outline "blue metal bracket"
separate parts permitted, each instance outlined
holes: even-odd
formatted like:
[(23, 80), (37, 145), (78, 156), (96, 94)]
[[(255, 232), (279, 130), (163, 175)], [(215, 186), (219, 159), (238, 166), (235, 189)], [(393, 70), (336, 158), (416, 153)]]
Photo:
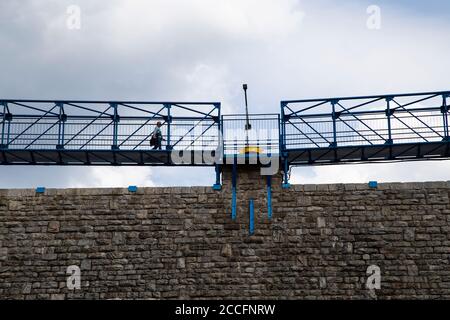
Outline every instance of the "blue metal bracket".
[(272, 178), (271, 176), (267, 176), (267, 197), (268, 215), (268, 219), (271, 220), (272, 218), (272, 193), (271, 182)]
[(138, 187), (136, 186), (129, 186), (128, 189), (129, 192), (132, 193), (136, 193), (138, 191)]
[(370, 181), (368, 185), (369, 185), (369, 188), (377, 188), (378, 186), (378, 182), (376, 181)]
[(249, 234), (250, 236), (254, 234), (254, 200), (252, 199), (250, 199), (249, 208)]
[(46, 190), (46, 188), (44, 187), (37, 187), (35, 191), (37, 194), (44, 194)]
[(290, 189), (291, 185), (290, 183), (283, 183), (282, 185), (282, 189)]

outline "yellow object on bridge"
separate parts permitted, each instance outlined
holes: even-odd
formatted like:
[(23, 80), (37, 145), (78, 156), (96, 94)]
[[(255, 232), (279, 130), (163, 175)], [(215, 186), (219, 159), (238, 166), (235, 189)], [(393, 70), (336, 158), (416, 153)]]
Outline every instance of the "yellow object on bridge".
[(264, 152), (265, 151), (261, 148), (256, 146), (247, 146), (243, 148), (242, 148), (239, 153), (241, 154), (256, 153), (260, 154)]

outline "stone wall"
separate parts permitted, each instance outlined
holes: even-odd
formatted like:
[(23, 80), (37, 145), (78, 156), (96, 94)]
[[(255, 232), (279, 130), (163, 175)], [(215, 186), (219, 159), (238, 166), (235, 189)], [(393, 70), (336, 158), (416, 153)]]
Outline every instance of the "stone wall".
[[(134, 194), (125, 189), (82, 189), (48, 190), (43, 194), (37, 194), (32, 190), (0, 190), (0, 298), (7, 299), (162, 299), (248, 298), (273, 299), (357, 299), (450, 298), (450, 182), (395, 184), (380, 184), (377, 189), (371, 189), (365, 184), (327, 185), (294, 185), (288, 190), (281, 190), (278, 176), (273, 181), (273, 219), (268, 221), (265, 182), (256, 169), (238, 173), (238, 213), (236, 221), (231, 220), (230, 172), (224, 172), (224, 186), (222, 191), (214, 191), (209, 187), (175, 188), (141, 188)], [(71, 290), (67, 286), (67, 267), (77, 265), (81, 271), (81, 289)], [(381, 289), (366, 289), (369, 266), (379, 266), (381, 274)], [(248, 230), (249, 218), (248, 201), (255, 198), (255, 233), (251, 237)]]

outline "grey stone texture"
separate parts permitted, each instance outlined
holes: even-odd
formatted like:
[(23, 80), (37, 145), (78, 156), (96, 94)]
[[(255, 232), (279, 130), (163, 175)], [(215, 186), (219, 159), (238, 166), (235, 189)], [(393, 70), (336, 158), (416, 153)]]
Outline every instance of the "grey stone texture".
[[(380, 184), (377, 189), (370, 189), (367, 184), (293, 185), (289, 190), (281, 190), (281, 176), (273, 176), (273, 219), (268, 221), (266, 181), (257, 168), (239, 168), (236, 221), (231, 220), (231, 170), (225, 168), (222, 191), (214, 191), (209, 187), (155, 188), (139, 188), (137, 193), (130, 193), (125, 189), (49, 189), (43, 194), (37, 194), (32, 190), (0, 190), (0, 298), (7, 299), (320, 299), (450, 299), (450, 182)], [(367, 269), (372, 264), (381, 268), (381, 290), (366, 290)], [(67, 266), (78, 265), (81, 270), (81, 290), (67, 289)], [(249, 237), (249, 199), (255, 200), (255, 233)]]

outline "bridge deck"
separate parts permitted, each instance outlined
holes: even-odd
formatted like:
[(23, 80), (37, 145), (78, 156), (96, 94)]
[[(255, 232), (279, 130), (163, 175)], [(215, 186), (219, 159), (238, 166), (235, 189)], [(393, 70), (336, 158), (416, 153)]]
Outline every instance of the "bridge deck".
[(443, 142), (417, 143), (410, 143), (386, 145), (360, 146), (346, 146), (334, 148), (317, 148), (289, 150), (288, 156), (288, 160), (291, 165), (318, 165), (357, 162), (403, 161), (423, 159), (426, 160), (450, 158), (450, 142), (441, 141)]

